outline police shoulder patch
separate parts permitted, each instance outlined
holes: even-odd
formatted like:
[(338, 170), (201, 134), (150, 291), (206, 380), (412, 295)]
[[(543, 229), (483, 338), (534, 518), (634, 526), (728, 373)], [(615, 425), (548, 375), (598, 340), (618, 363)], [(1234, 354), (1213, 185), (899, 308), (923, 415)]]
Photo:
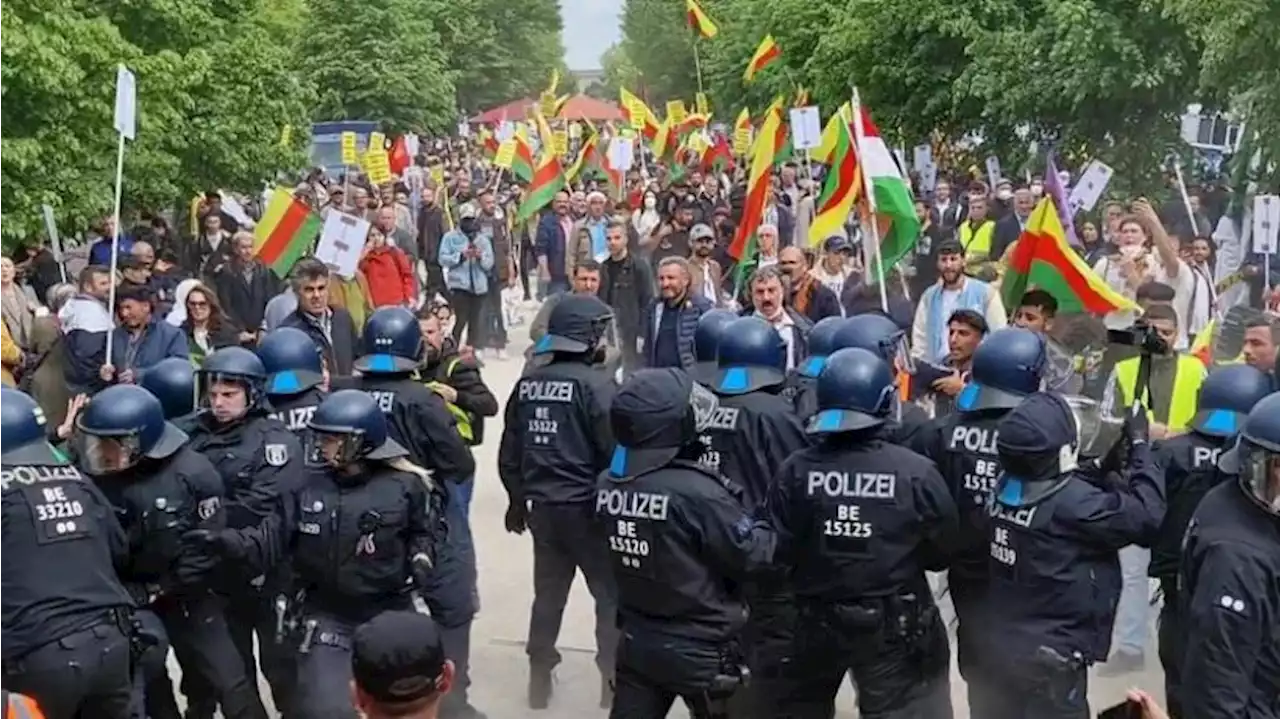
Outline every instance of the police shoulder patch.
[(220, 499), (217, 497), (211, 497), (199, 501), (197, 507), (198, 515), (201, 521), (209, 520), (218, 510), (220, 506)]
[(288, 451), (286, 445), (282, 444), (266, 444), (264, 447), (264, 457), (267, 464), (271, 466), (279, 467), (285, 465), (288, 460)]

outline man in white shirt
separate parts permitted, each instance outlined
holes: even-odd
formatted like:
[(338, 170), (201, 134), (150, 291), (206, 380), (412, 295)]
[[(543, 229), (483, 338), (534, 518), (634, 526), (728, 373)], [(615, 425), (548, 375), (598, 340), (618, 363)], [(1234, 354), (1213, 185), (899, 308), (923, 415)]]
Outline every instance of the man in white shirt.
[(782, 338), (787, 347), (787, 372), (793, 370), (807, 355), (807, 337), (812, 324), (807, 318), (785, 305), (787, 293), (781, 270), (776, 266), (759, 267), (752, 275), (749, 284), (754, 315), (770, 323)]
[(1192, 272), (1193, 286), (1188, 301), (1188, 340), (1193, 343), (1195, 338), (1209, 323), (1213, 316), (1217, 300), (1213, 269), (1208, 263), (1211, 254), (1210, 239), (1203, 237), (1198, 237), (1182, 243), (1183, 250), (1182, 257)]

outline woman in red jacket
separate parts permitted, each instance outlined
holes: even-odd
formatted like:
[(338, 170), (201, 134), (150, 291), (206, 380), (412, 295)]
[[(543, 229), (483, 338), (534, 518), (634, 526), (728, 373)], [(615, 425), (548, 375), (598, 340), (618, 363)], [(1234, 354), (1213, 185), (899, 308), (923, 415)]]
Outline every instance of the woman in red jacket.
[(415, 279), (409, 259), (405, 252), (389, 243), (385, 234), (375, 226), (370, 228), (359, 268), (367, 278), (369, 301), (374, 309), (389, 306), (412, 306), (415, 298)]

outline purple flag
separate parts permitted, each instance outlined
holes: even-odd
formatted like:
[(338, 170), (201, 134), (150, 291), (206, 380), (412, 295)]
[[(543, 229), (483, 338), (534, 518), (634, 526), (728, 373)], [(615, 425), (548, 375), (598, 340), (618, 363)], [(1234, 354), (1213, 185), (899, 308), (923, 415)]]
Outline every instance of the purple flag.
[(1075, 232), (1072, 219), (1073, 212), (1068, 202), (1068, 193), (1063, 185), (1051, 150), (1047, 159), (1047, 167), (1044, 181), (1046, 193), (1051, 197), (1057, 211), (1059, 219), (1064, 229), (1067, 241), (1072, 247), (1081, 247), (1082, 245)]

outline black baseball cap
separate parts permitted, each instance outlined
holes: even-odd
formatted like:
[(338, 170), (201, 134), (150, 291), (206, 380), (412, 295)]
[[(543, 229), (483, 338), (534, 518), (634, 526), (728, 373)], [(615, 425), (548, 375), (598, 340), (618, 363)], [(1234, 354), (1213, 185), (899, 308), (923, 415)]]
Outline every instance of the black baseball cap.
[(677, 457), (686, 441), (684, 422), (694, 390), (694, 382), (684, 371), (671, 368), (642, 369), (631, 375), (614, 396), (610, 409), (610, 423), (617, 443), (608, 474), (616, 478), (628, 478), (664, 466)]
[(389, 611), (381, 614), (357, 628), (354, 637), (352, 653), (352, 675), (358, 688), (376, 702), (387, 704), (405, 704), (423, 699), (439, 691), (446, 661), (440, 630), (429, 616), (410, 611)]
[(593, 295), (567, 295), (557, 303), (550, 313), (547, 332), (534, 347), (534, 354), (544, 354), (558, 351), (562, 352), (579, 353), (590, 351), (600, 339), (602, 325), (612, 314), (612, 310), (602, 301)]

